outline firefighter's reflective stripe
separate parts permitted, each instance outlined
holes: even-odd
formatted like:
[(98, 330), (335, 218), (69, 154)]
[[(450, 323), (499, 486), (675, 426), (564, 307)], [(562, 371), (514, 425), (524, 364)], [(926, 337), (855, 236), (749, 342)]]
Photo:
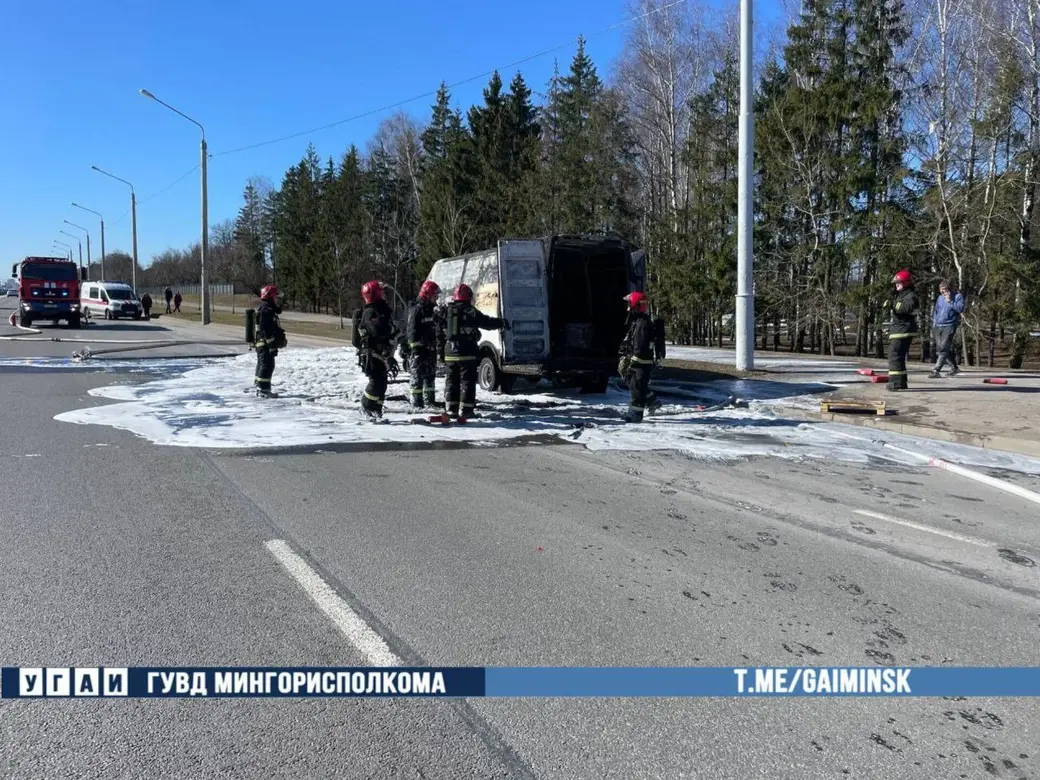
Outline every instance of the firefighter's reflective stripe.
[(907, 375), (907, 371), (889, 370), (888, 372), (889, 376)]
[(477, 356), (464, 356), (446, 355), (443, 362), (458, 362), (473, 361), (477, 360)]
[(373, 395), (365, 391), (363, 394), (365, 398), (371, 401), (378, 403), (383, 403), (383, 397)]
[(421, 397), (423, 394), (423, 387), (410, 388), (410, 395), (417, 397)]
[(414, 348), (423, 346), (422, 342), (409, 342), (408, 346), (411, 348)]
[(652, 365), (656, 362), (652, 359), (645, 359), (637, 357), (631, 357), (630, 359), (632, 363), (639, 364)]
[(899, 333), (889, 333), (889, 339), (911, 338), (917, 335), (916, 330), (915, 332)]

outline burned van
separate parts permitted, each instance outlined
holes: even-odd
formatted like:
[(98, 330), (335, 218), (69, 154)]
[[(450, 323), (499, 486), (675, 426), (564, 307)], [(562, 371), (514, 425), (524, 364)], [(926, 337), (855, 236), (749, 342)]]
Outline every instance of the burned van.
[(586, 392), (605, 392), (610, 376), (616, 371), (619, 345), (623, 337), (627, 311), (623, 298), (630, 292), (644, 290), (645, 253), (620, 238), (595, 235), (559, 235), (545, 238), (500, 240), (496, 248), (438, 261), (427, 276), (441, 287), (441, 303), (447, 303), (457, 284), (465, 283), (473, 289), (475, 307), (486, 314), (510, 320), (511, 331), (481, 331), (479, 381), (482, 388), (509, 393), (519, 376), (535, 382), (545, 377), (558, 386), (578, 385)]

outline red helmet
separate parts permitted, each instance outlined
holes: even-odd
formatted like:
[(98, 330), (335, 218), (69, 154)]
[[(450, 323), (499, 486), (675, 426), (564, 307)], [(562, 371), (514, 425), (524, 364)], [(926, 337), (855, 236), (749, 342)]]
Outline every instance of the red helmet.
[(262, 288), (260, 292), (260, 299), (273, 301), (280, 295), (279, 290), (276, 285), (267, 285)]
[(382, 284), (378, 281), (373, 280), (368, 282), (361, 287), (361, 296), (365, 304), (370, 304), (376, 301), (383, 300), (383, 289)]
[(473, 297), (472, 289), (467, 284), (461, 284), (456, 287), (453, 296), (453, 300), (463, 302), (471, 302)]
[(431, 280), (426, 280), (421, 286), (419, 293), (419, 298), (428, 301), (435, 301), (440, 293), (440, 288), (438, 284)]
[(912, 282), (912, 277), (910, 271), (906, 269), (904, 269), (897, 272), (892, 279), (892, 284), (901, 284), (908, 287)]
[(649, 307), (649, 301), (646, 295), (641, 292), (637, 291), (629, 294), (624, 299), (628, 304), (630, 311), (646, 312)]

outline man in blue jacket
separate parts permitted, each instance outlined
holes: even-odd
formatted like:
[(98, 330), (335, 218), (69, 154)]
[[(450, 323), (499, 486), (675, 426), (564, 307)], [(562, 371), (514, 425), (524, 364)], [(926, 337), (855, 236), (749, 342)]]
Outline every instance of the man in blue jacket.
[(953, 293), (947, 280), (941, 280), (939, 290), (940, 294), (936, 301), (934, 308), (932, 336), (937, 349), (937, 361), (928, 378), (940, 378), (941, 370), (947, 361), (953, 366), (949, 376), (956, 376), (960, 371), (956, 359), (956, 334), (965, 305), (962, 293)]

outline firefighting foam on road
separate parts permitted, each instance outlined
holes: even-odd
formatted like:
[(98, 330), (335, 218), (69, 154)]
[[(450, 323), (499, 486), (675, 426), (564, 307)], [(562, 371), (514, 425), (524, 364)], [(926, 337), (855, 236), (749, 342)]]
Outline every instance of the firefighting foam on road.
[[(878, 460), (910, 464), (918, 462), (889, 445), (971, 466), (1040, 475), (1040, 459), (890, 433), (871, 432), (869, 442), (859, 430), (851, 438), (843, 425), (810, 423), (784, 418), (783, 407), (813, 400), (813, 395), (785, 395), (813, 385), (756, 382), (759, 399), (747, 399), (747, 407), (699, 411), (734, 389), (749, 389), (751, 382), (737, 382), (686, 387), (681, 397), (662, 392), (663, 407), (640, 423), (622, 422), (629, 399), (627, 391), (613, 385), (605, 395), (584, 395), (576, 390), (552, 390), (546, 383), (507, 395), (477, 390), (477, 416), (465, 426), (413, 424), (417, 417), (407, 398), (407, 380), (391, 383), (382, 424), (371, 423), (357, 408), (366, 382), (349, 347), (324, 349), (288, 349), (281, 358), (274, 387), (280, 398), (256, 399), (251, 384), (255, 358), (250, 353), (236, 358), (196, 362), (197, 368), (172, 374), (164, 361), (125, 364), (137, 371), (164, 371), (159, 377), (144, 383), (106, 385), (90, 391), (90, 395), (114, 401), (57, 415), (59, 421), (125, 429), (162, 446), (253, 449), (394, 443), (418, 444), (440, 442), (489, 446), (514, 443), (569, 442), (595, 450), (674, 450), (695, 459), (732, 460), (761, 456), (795, 459), (831, 459), (858, 464)], [(438, 379), (438, 397), (443, 397), (443, 379)]]

